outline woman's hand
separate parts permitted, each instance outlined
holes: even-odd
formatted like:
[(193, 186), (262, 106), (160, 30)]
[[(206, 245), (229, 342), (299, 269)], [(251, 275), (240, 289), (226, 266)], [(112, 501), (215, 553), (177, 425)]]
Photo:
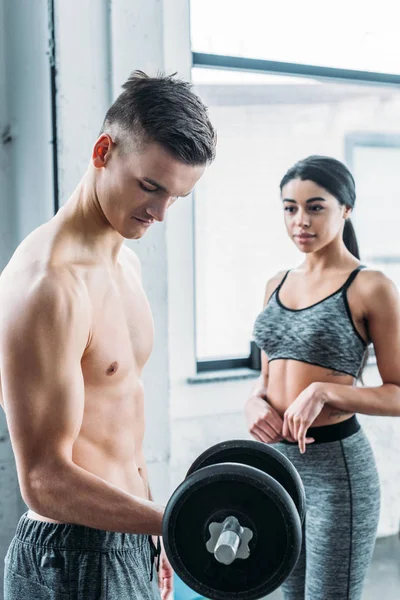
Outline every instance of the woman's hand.
[(314, 442), (313, 438), (306, 438), (306, 434), (307, 430), (312, 424), (323, 408), (327, 400), (327, 396), (324, 387), (323, 383), (316, 382), (309, 385), (296, 399), (285, 412), (283, 422), (282, 435), (285, 437), (290, 435), (294, 440), (298, 441), (300, 451), (303, 455), (306, 449), (306, 444)]
[[(248, 430), (252, 436), (258, 441), (265, 443), (274, 443), (282, 441), (283, 437), (282, 434), (283, 420), (275, 409), (260, 395), (252, 395), (247, 402), (245, 410), (247, 424)], [(294, 441), (289, 436), (290, 441)]]

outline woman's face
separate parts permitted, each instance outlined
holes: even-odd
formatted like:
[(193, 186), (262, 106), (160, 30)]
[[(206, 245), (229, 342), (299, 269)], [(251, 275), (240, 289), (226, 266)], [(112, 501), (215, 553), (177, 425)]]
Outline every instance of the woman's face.
[(281, 198), (283, 203), (285, 224), (288, 234), (301, 252), (308, 253), (317, 251), (328, 245), (338, 237), (342, 240), (345, 218), (350, 215), (351, 209), (339, 203), (337, 199), (326, 190), (310, 180), (293, 179), (282, 188)]

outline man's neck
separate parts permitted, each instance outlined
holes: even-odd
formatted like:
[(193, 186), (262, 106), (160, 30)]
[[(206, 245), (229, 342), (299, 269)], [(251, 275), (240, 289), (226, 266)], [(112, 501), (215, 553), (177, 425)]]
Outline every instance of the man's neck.
[(71, 196), (57, 214), (55, 218), (64, 224), (71, 232), (76, 237), (81, 237), (82, 242), (95, 257), (98, 257), (101, 262), (116, 264), (121, 247), (124, 241), (123, 237), (111, 227), (102, 210), (96, 192), (94, 175), (89, 167), (89, 169)]

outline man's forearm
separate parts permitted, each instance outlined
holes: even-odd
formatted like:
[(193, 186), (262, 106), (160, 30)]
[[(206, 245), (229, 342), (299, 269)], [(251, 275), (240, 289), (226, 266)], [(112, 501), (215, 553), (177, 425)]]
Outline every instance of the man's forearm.
[(55, 465), (50, 469), (45, 467), (36, 469), (35, 474), (31, 475), (29, 484), (25, 486), (24, 498), (30, 508), (41, 515), (62, 522), (79, 524), (94, 528), (111, 531), (130, 533), (160, 535), (162, 528), (163, 507), (145, 499), (127, 493), (71, 462), (64, 462)]
[(331, 383), (323, 384), (326, 395), (325, 403), (326, 407), (331, 407), (334, 412), (338, 411), (352, 413), (359, 413), (368, 415), (385, 416), (400, 416), (400, 387), (394, 384), (387, 383), (376, 387), (353, 387), (340, 384)]

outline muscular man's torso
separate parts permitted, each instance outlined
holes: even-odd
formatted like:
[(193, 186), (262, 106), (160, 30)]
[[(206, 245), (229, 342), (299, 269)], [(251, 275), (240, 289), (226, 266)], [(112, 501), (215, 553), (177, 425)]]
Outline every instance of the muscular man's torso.
[[(73, 461), (80, 467), (131, 494), (144, 498), (149, 496), (146, 467), (142, 449), (144, 430), (144, 392), (141, 378), (142, 370), (152, 350), (153, 338), (153, 321), (149, 305), (141, 283), (137, 260), (131, 251), (123, 246), (119, 253), (117, 264), (113, 265), (95, 259), (70, 236), (59, 231), (54, 235), (55, 223), (51, 221), (31, 234), (18, 249), (0, 278), (0, 310), (3, 301), (12, 301), (13, 280), (25, 273), (23, 277), (36, 276), (51, 263), (71, 270), (86, 286), (92, 315), (87, 347), (82, 357), (81, 364), (85, 393), (82, 425), (73, 447)], [(29, 514), (33, 517), (48, 520), (45, 515)], [(4, 408), (4, 399), (0, 393), (0, 402)]]

